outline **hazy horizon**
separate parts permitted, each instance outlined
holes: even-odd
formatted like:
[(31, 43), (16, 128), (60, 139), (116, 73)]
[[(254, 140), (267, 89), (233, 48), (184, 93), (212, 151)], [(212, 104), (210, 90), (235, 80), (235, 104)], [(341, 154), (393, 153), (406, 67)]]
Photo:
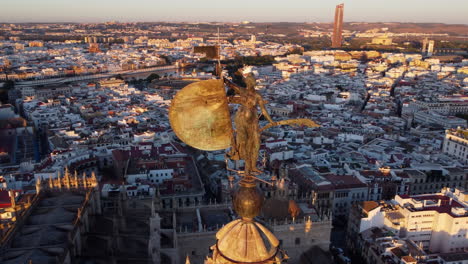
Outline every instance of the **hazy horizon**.
[(97, 23), (113, 21), (126, 22), (185, 22), (189, 23), (204, 22), (234, 23), (244, 21), (264, 23), (286, 22), (309, 23), (329, 23), (333, 21), (335, 6), (340, 3), (345, 3), (344, 22), (383, 23), (421, 23), (468, 24), (466, 13), (468, 9), (468, 1), (460, 0), (439, 1), (435, 0), (400, 0), (386, 1), (364, 0), (325, 1), (311, 0), (289, 0), (286, 7), (283, 1), (273, 0), (269, 1), (261, 0), (254, 1), (240, 0), (233, 2), (218, 2), (211, 0), (194, 1), (190, 0), (181, 0), (171, 3), (159, 3), (153, 0), (134, 0), (130, 2), (121, 0), (101, 0), (97, 1), (85, 0), (78, 1), (64, 0), (16, 0), (3, 3), (0, 13), (0, 23)]
[[(310, 24), (330, 24), (334, 21), (317, 22), (305, 21), (304, 22), (298, 21), (251, 21), (247, 20), (239, 21), (180, 21), (173, 20), (175, 21), (121, 21), (113, 20), (91, 21), (29, 21), (21, 22), (1, 21), (0, 19), (0, 24), (87, 24), (110, 23), (114, 22), (117, 23), (174, 23), (197, 24), (214, 24), (218, 23), (227, 24), (239, 24), (247, 21), (253, 24), (272, 23), (287, 23)], [(371, 21), (373, 22), (365, 21), (345, 21), (342, 23), (351, 23), (388, 24), (396, 23), (405, 24), (438, 24), (455, 25), (459, 25), (468, 26), (468, 23), (456, 23), (434, 22), (412, 22), (390, 21)]]

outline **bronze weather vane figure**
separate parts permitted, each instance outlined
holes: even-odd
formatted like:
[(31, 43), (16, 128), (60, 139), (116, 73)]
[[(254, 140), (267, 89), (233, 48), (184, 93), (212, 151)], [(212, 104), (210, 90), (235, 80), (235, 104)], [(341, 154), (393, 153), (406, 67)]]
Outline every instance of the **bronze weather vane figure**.
[[(286, 125), (302, 125), (310, 127), (320, 126), (310, 119), (293, 119), (277, 121), (272, 120), (265, 106), (265, 102), (261, 96), (255, 89), (256, 81), (251, 72), (244, 79), (246, 87), (238, 86), (226, 78), (203, 81), (190, 84), (178, 92), (172, 102), (169, 111), (169, 119), (174, 132), (183, 142), (195, 148), (210, 151), (231, 148), (227, 156), (233, 160), (243, 160), (245, 164), (245, 170), (239, 172), (243, 181), (254, 182), (255, 178), (261, 171), (257, 169), (256, 164), (258, 159), (261, 140), (261, 132), (273, 126)], [(235, 130), (233, 128), (228, 104), (240, 104), (234, 118)], [(261, 129), (259, 125), (259, 118), (258, 107), (263, 115), (270, 123)], [(235, 96), (226, 96), (225, 85), (235, 90)]]
[[(244, 160), (245, 166), (244, 171), (236, 171), (241, 177), (238, 188), (232, 193), (233, 203), (233, 208), (240, 218), (229, 223), (219, 230), (216, 235), (217, 243), (211, 247), (213, 251), (212, 257), (206, 259), (206, 263), (213, 264), (244, 263), (255, 263), (276, 264), (281, 263), (289, 257), (280, 247), (279, 240), (266, 228), (254, 220), (260, 213), (264, 199), (263, 195), (257, 186), (256, 181), (261, 180), (256, 177), (260, 172), (256, 166), (259, 154), (262, 131), (276, 125), (303, 125), (311, 127), (319, 127), (316, 123), (308, 119), (293, 119), (274, 122), (265, 108), (265, 101), (255, 90), (255, 78), (251, 74), (244, 78), (247, 87), (240, 87), (225, 78), (202, 81), (190, 84), (178, 92), (172, 101), (169, 111), (169, 119), (174, 132), (185, 143), (195, 148), (203, 150), (221, 150), (231, 148), (227, 155), (232, 160)], [(233, 129), (229, 106), (231, 104), (240, 104), (234, 118), (235, 129)], [(262, 128), (259, 125), (259, 118), (258, 107), (270, 123)], [(234, 96), (227, 96), (225, 85), (232, 88), (235, 92)], [(259, 232), (263, 234), (264, 240)]]

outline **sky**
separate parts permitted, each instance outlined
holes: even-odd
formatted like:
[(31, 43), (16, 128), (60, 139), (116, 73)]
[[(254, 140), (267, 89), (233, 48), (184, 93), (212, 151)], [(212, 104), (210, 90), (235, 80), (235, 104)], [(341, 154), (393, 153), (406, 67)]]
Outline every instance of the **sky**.
[(344, 22), (437, 22), (455, 24), (468, 24), (468, 0), (320, 0), (179, 0), (165, 1), (159, 0), (0, 0), (0, 22), (104, 22), (108, 21), (131, 22), (158, 22), (162, 21), (179, 22), (237, 22), (241, 21), (264, 22), (333, 22), (334, 7), (341, 2), (345, 4)]

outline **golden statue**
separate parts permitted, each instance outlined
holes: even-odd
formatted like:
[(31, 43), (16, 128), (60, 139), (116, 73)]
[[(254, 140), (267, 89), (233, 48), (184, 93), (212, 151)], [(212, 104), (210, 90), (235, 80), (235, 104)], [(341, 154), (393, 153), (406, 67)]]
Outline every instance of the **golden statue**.
[(265, 107), (265, 102), (261, 96), (255, 90), (255, 85), (256, 83), (252, 73), (250, 74), (244, 79), (247, 86), (246, 88), (240, 87), (226, 80), (226, 84), (235, 91), (236, 95), (228, 98), (228, 102), (231, 103), (239, 104), (240, 106), (237, 111), (234, 119), (235, 127), (235, 137), (233, 137), (233, 143), (231, 146), (231, 150), (228, 155), (232, 159), (237, 160), (242, 159), (245, 163), (245, 175), (250, 175), (253, 173), (261, 173), (256, 167), (256, 165), (258, 158), (258, 154), (260, 147), (260, 140), (259, 117), (257, 106), (259, 107), (264, 117), (271, 123), (273, 122)]
[[(261, 172), (256, 167), (259, 154), (262, 131), (273, 126), (282, 125), (304, 125), (310, 127), (319, 127), (316, 123), (308, 119), (293, 119), (274, 122), (265, 108), (266, 103), (258, 92), (254, 91), (256, 82), (252, 73), (243, 78), (247, 87), (240, 87), (225, 78), (198, 82), (190, 84), (178, 92), (172, 101), (169, 111), (169, 117), (171, 125), (176, 135), (184, 142), (193, 147), (204, 150), (219, 150), (231, 148), (227, 156), (235, 160), (245, 160), (245, 170), (239, 173), (242, 177), (238, 188), (233, 195), (233, 206), (240, 218), (229, 223), (216, 234), (217, 242), (213, 249), (212, 257), (208, 258), (205, 263), (212, 264), (251, 263), (279, 264), (289, 257), (279, 247), (279, 241), (270, 231), (254, 219), (260, 212), (264, 198), (256, 184), (256, 175)], [(235, 131), (232, 127), (232, 123), (228, 103), (240, 105), (234, 117)], [(258, 107), (261, 113), (270, 123), (264, 127), (260, 129)], [(235, 90), (235, 95), (227, 97), (225, 85)]]
[[(247, 87), (240, 87), (227, 79), (202, 81), (190, 84), (177, 93), (172, 102), (169, 112), (170, 123), (176, 135), (185, 143), (199, 149), (206, 150), (218, 150), (231, 148), (227, 156), (234, 160), (245, 160), (245, 170), (241, 175), (249, 177), (260, 173), (256, 166), (260, 145), (261, 132), (273, 126), (282, 125), (304, 125), (310, 127), (319, 127), (316, 123), (308, 119), (293, 119), (274, 122), (265, 107), (265, 102), (261, 96), (255, 89), (256, 80), (251, 72), (243, 79)], [(240, 104), (234, 118), (235, 129), (233, 131), (228, 104)], [(259, 122), (258, 106), (262, 115), (271, 123), (260, 129)], [(225, 90), (224, 83), (235, 91), (235, 95), (227, 98)]]
[(285, 120), (278, 122), (273, 121), (265, 107), (265, 102), (259, 93), (255, 91), (256, 81), (253, 74), (249, 73), (244, 79), (247, 87), (245, 88), (238, 86), (231, 82), (225, 79), (226, 84), (235, 91), (236, 95), (228, 98), (229, 103), (241, 104), (234, 118), (235, 126), (235, 137), (233, 137), (233, 143), (231, 146), (231, 150), (228, 155), (232, 159), (236, 160), (240, 159), (245, 161), (245, 168), (244, 175), (249, 176), (253, 174), (262, 173), (256, 167), (261, 141), (260, 142), (261, 133), (265, 128), (260, 129), (259, 124), (259, 118), (257, 106), (260, 108), (262, 114), (270, 123), (268, 127), (284, 124), (306, 125), (312, 127), (319, 126), (309, 119), (301, 119)]

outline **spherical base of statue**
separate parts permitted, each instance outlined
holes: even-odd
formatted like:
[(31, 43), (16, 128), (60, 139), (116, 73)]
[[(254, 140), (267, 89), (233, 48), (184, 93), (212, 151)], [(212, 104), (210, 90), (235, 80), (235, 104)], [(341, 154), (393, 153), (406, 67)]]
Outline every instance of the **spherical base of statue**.
[(234, 192), (233, 203), (234, 208), (240, 219), (232, 221), (219, 230), (216, 235), (217, 243), (210, 248), (213, 250), (212, 256), (206, 259), (205, 264), (253, 263), (274, 263), (279, 264), (288, 257), (279, 247), (279, 241), (269, 229), (253, 219), (260, 213), (264, 199), (263, 195), (254, 182), (243, 180), (239, 185), (238, 189)]
[(233, 207), (236, 212), (240, 217), (248, 219), (252, 219), (260, 214), (264, 199), (262, 192), (259, 189), (254, 183), (250, 184), (242, 181), (237, 189), (233, 194)]

